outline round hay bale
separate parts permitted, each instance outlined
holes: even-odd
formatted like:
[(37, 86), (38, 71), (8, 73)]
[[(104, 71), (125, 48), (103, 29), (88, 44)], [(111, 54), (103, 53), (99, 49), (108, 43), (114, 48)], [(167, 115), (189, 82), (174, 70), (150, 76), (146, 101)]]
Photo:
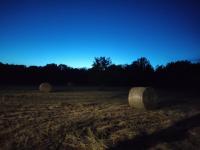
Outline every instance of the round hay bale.
[(41, 83), (39, 87), (39, 90), (42, 92), (47, 92), (47, 93), (52, 91), (52, 89), (53, 89), (51, 84), (46, 82), (45, 83)]
[(133, 87), (135, 88), (131, 88), (131, 90), (129, 92), (128, 101), (130, 106), (135, 108), (144, 109), (154, 109), (156, 108), (158, 104), (157, 99), (157, 95), (154, 89), (150, 87)]

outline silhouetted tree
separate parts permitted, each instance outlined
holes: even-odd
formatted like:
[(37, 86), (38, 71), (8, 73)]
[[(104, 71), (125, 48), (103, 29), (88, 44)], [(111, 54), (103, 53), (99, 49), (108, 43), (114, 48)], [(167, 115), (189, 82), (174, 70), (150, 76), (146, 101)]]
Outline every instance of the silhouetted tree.
[(68, 66), (64, 64), (59, 64), (61, 65), (58, 65), (59, 70), (62, 71), (66, 71), (71, 68), (69, 67)]
[(142, 57), (138, 59), (137, 60), (132, 62), (132, 63), (128, 68), (131, 72), (129, 76), (130, 80), (131, 83), (135, 85), (140, 85), (140, 86), (142, 85), (147, 86), (151, 84), (152, 84), (152, 79), (154, 71), (154, 70), (148, 59), (144, 57)]
[(174, 87), (191, 87), (195, 88), (199, 86), (200, 82), (200, 63), (192, 63), (188, 61), (178, 61), (169, 63), (165, 66), (156, 66), (155, 72), (148, 59), (144, 57), (138, 59), (131, 64), (123, 65), (118, 65), (112, 64), (110, 58), (103, 57), (99, 57), (94, 60), (92, 67), (88, 69), (84, 68), (72, 68), (66, 65), (62, 64), (58, 65), (56, 64), (48, 64), (45, 66), (33, 66), (27, 67), (23, 65), (19, 65), (7, 64), (0, 63), (0, 85), (8, 85), (12, 84), (19, 85), (27, 84), (31, 85), (35, 84), (35, 85), (45, 81), (52, 83), (52, 84), (67, 85), (69, 82), (75, 85), (105, 85), (122, 86), (120, 85), (129, 86), (151, 86)]
[(96, 70), (101, 71), (105, 71), (112, 63), (111, 59), (108, 57), (109, 58), (103, 57), (95, 57), (95, 59), (92, 65), (93, 69)]
[(153, 72), (153, 68), (151, 64), (150, 63), (150, 62), (147, 58), (143, 57), (140, 58), (136, 60), (137, 61), (132, 62), (131, 66), (133, 67), (131, 68), (135, 68), (133, 69), (141, 72)]

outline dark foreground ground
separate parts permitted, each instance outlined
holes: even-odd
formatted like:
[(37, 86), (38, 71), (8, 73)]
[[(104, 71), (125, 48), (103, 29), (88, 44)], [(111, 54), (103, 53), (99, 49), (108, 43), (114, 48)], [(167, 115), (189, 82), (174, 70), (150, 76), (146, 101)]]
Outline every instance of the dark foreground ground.
[(129, 107), (127, 101), (128, 92), (129, 88), (117, 88), (75, 87), (67, 88), (61, 87), (55, 89), (55, 92), (49, 93), (42, 93), (33, 87), (14, 87), (10, 88), (0, 87), (0, 149), (4, 150), (11, 149), (50, 149), (57, 150), (61, 149), (90, 150), (99, 150), (110, 149), (114, 150), (137, 149), (162, 149), (160, 150), (182, 149), (195, 150), (200, 149), (200, 94), (193, 90), (181, 90), (157, 89), (160, 103), (160, 108), (153, 111), (145, 111), (134, 109)]

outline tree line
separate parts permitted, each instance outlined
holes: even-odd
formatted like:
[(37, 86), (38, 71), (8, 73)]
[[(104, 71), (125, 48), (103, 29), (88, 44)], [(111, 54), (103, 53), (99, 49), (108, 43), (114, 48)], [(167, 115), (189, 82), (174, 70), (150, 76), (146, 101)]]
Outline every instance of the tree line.
[(56, 65), (58, 64), (48, 64), (45, 66), (30, 66), (20, 65), (6, 64), (0, 63), (0, 85), (37, 85), (43, 82), (49, 82), (55, 85), (70, 85), (103, 86), (149, 86), (172, 87), (184, 87), (189, 86), (196, 87), (200, 85), (200, 63), (192, 63), (186, 60), (182, 61), (171, 62), (165, 65), (161, 65), (153, 68), (150, 62), (146, 57), (142, 57), (134, 61), (130, 64), (123, 65), (119, 65), (113, 64), (110, 58), (104, 57), (95, 58), (91, 68), (73, 68), (68, 66), (64, 64)]

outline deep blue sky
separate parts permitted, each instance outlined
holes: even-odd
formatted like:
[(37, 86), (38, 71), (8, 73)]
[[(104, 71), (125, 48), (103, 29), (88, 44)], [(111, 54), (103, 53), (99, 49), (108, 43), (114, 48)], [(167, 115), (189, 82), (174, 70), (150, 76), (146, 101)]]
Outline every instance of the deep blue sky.
[(148, 58), (154, 66), (158, 64), (164, 64), (168, 62), (182, 59), (195, 60), (200, 58), (200, 4), (199, 0), (61, 0), (0, 0), (0, 62), (9, 63), (31, 65), (44, 65), (48, 63), (66, 64), (73, 67), (90, 67), (95, 57), (102, 56), (111, 57), (113, 63), (120, 64), (130, 63), (138, 58), (143, 56)]

